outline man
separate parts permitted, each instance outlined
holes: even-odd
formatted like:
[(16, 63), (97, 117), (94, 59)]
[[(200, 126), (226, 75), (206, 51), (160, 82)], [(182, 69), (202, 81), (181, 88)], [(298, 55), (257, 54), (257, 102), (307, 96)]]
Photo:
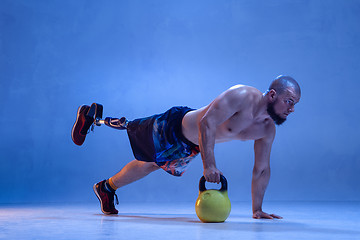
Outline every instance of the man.
[[(132, 149), (136, 159), (127, 164), (123, 169), (112, 177), (94, 185), (94, 191), (100, 202), (103, 213), (108, 214), (117, 214), (114, 203), (115, 190), (140, 179), (160, 168), (175, 176), (181, 176), (192, 159), (200, 152), (206, 181), (219, 183), (221, 171), (216, 167), (214, 152), (214, 143), (236, 140), (254, 140), (255, 159), (252, 180), (252, 202), (253, 218), (282, 218), (274, 214), (269, 214), (262, 211), (262, 205), (264, 194), (270, 178), (270, 153), (276, 131), (275, 124), (280, 125), (285, 121), (290, 113), (294, 112), (294, 105), (300, 101), (301, 91), (299, 85), (294, 79), (288, 76), (279, 76), (271, 84), (268, 90), (263, 94), (258, 90), (252, 87), (243, 85), (236, 85), (222, 93), (208, 105), (196, 110), (185, 107), (175, 107), (162, 114), (158, 114), (147, 118), (136, 119), (128, 122), (125, 118), (120, 119), (106, 118), (103, 122), (110, 127), (127, 130)], [(72, 130), (72, 139), (78, 145), (82, 145), (90, 126), (94, 123), (97, 110), (101, 118), (102, 105), (98, 111), (93, 103), (92, 107), (84, 105), (79, 107), (77, 118)]]

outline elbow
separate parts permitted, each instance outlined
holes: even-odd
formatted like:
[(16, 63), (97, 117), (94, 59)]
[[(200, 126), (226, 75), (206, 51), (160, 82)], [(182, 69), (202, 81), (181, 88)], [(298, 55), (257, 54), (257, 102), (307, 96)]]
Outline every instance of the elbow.
[(254, 168), (253, 172), (253, 176), (257, 178), (265, 177), (269, 177), (270, 175), (270, 167), (265, 167), (263, 168)]
[(212, 125), (208, 118), (204, 116), (204, 118), (203, 116), (199, 122), (199, 128), (201, 131), (209, 129), (211, 129)]

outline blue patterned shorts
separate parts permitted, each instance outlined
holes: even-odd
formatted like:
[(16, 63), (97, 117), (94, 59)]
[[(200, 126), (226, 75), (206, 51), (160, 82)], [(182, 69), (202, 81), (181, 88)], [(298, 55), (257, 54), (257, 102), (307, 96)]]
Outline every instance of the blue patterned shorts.
[(186, 170), (191, 161), (199, 152), (199, 146), (191, 142), (184, 137), (181, 130), (182, 124), (182, 120), (185, 114), (193, 109), (186, 107), (173, 107), (164, 113), (151, 116), (151, 117), (136, 119), (129, 122), (127, 129), (130, 142), (134, 155), (137, 160), (149, 162), (155, 162), (156, 164), (167, 172), (175, 176), (181, 176)]

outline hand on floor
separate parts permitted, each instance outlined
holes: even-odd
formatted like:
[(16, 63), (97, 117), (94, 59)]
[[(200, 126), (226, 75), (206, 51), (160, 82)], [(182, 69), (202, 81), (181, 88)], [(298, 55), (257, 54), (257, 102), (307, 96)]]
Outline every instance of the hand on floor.
[(253, 218), (256, 219), (282, 219), (282, 217), (274, 214), (268, 214), (260, 210), (256, 211), (255, 211), (253, 215)]

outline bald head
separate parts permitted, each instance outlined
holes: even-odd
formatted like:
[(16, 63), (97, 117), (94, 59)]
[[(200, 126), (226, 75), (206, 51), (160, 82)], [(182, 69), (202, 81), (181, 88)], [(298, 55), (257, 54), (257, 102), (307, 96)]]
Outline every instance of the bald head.
[(300, 97), (301, 95), (301, 90), (299, 85), (296, 80), (289, 76), (286, 76), (280, 75), (272, 82), (269, 88), (269, 90), (273, 89), (275, 90), (277, 94), (282, 94), (285, 90), (289, 88), (293, 88), (298, 96)]

